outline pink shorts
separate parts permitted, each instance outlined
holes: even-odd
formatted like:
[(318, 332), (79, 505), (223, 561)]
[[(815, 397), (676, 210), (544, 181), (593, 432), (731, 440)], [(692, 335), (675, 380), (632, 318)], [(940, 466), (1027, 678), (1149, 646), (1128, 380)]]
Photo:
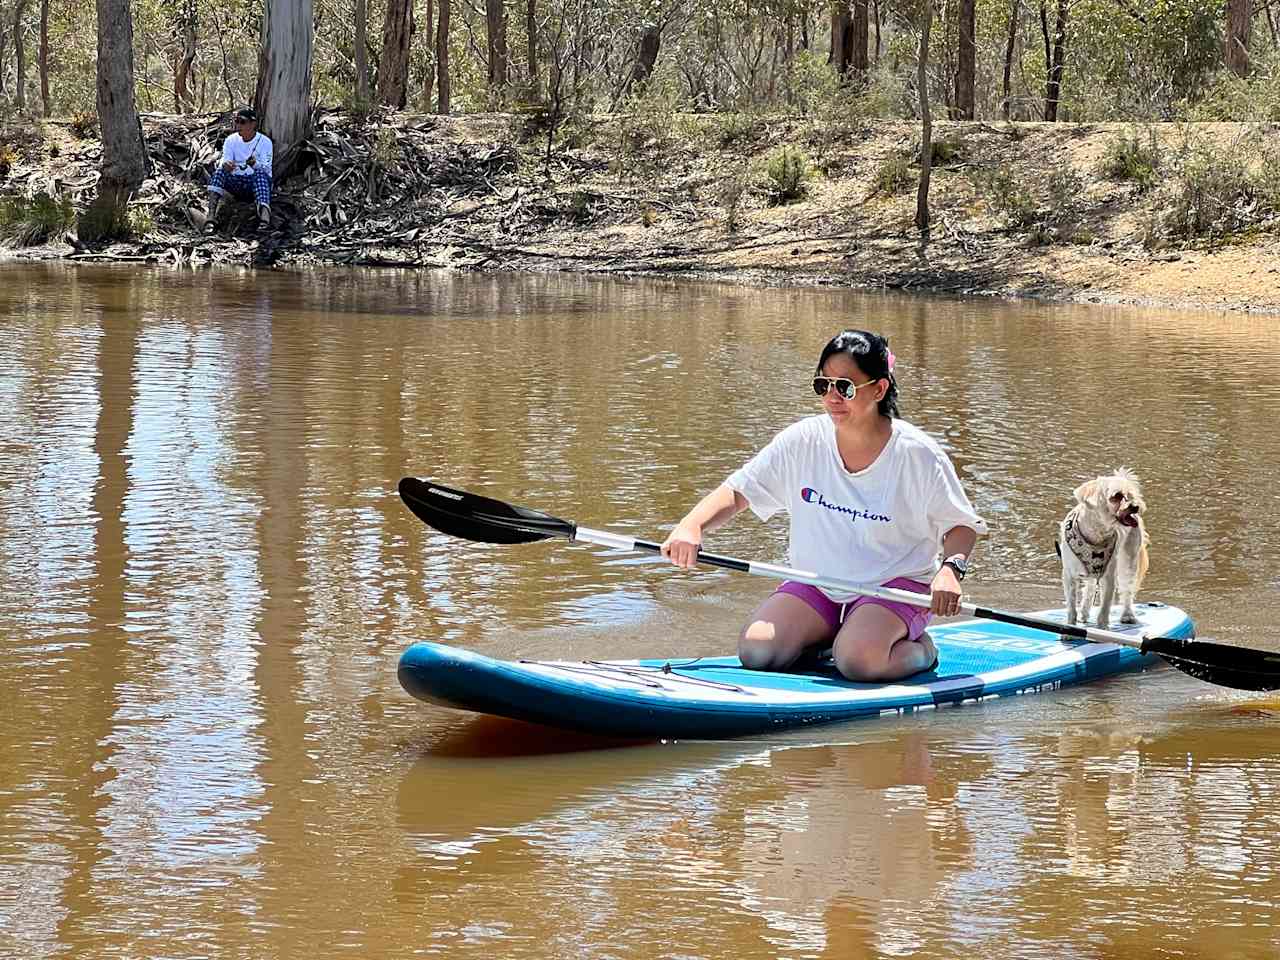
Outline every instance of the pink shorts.
[[(825, 619), (830, 627), (832, 636), (836, 634), (851, 611), (864, 604), (874, 604), (890, 610), (902, 620), (907, 628), (907, 639), (914, 640), (924, 633), (932, 617), (930, 609), (901, 602), (871, 597), (859, 596), (844, 604), (835, 603), (816, 587), (794, 581), (785, 581), (775, 592), (795, 596), (804, 601)], [(923, 594), (927, 598), (930, 591), (929, 585), (905, 578), (894, 578), (882, 586)]]

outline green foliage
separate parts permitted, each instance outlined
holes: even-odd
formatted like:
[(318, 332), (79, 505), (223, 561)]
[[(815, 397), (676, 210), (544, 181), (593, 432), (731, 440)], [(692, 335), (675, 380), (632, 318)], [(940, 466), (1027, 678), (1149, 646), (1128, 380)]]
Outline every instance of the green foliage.
[(654, 75), (624, 102), (618, 117), (613, 163), (615, 171), (622, 177), (642, 177), (656, 173), (663, 163), (662, 152), (675, 140), (677, 115), (682, 103), (677, 85), (669, 80)]
[(1190, 121), (1280, 121), (1280, 51), (1272, 50), (1268, 55), (1255, 56), (1252, 64), (1253, 70), (1247, 78), (1240, 78), (1228, 70), (1221, 70), (1202, 92), (1198, 100), (1184, 104), (1181, 114)]
[(128, 239), (134, 235), (134, 223), (127, 206), (115, 206), (101, 195), (80, 214), (76, 223), (76, 228), (80, 238), (85, 242), (94, 243)]
[(1035, 198), (1027, 187), (1024, 178), (1005, 168), (1001, 167), (977, 172), (974, 177), (975, 187), (996, 214), (1010, 226), (1019, 229), (1031, 226), (1036, 219), (1037, 207)]
[(802, 198), (807, 191), (806, 182), (812, 175), (812, 167), (809, 159), (803, 151), (793, 146), (784, 145), (771, 152), (764, 160), (762, 170), (767, 180), (770, 197), (774, 203), (785, 204)]
[(911, 160), (906, 153), (894, 153), (885, 159), (877, 169), (873, 179), (873, 194), (893, 195), (906, 191), (917, 181), (911, 167)]
[(31, 198), (18, 196), (0, 199), (0, 235), (20, 246), (30, 246), (42, 244), (71, 227), (76, 220), (69, 196), (54, 197), (42, 191)]
[(1275, 146), (1262, 138), (1242, 137), (1225, 144), (1198, 134), (1189, 134), (1180, 146), (1173, 160), (1173, 174), (1157, 206), (1165, 210), (1162, 227), (1169, 237), (1179, 240), (1207, 239), (1213, 242), (1255, 228), (1280, 213), (1280, 177), (1275, 168), (1280, 157)]
[(1086, 186), (1084, 178), (1070, 167), (1060, 166), (1046, 172), (1035, 174), (1003, 168), (996, 168), (974, 174), (975, 187), (998, 217), (1013, 229), (1026, 232), (1033, 243), (1046, 244), (1058, 242), (1089, 243), (1093, 235), (1081, 228), (1081, 220), (1085, 209), (1083, 197)]
[[(957, 134), (953, 134), (947, 137), (931, 139), (931, 166), (944, 166), (964, 158), (965, 148), (962, 138)], [(915, 152), (918, 157), (920, 150), (918, 145)]]
[(1064, 95), (1071, 120), (1168, 118), (1174, 115), (1177, 104), (1193, 97), (1222, 62), (1221, 26), (1226, 0), (1127, 0), (1119, 7), (1114, 0), (1076, 0), (1071, 9), (1068, 64), (1064, 78)]
[(751, 171), (741, 166), (731, 170), (718, 185), (716, 193), (718, 202), (725, 214), (726, 229), (732, 233), (738, 229), (742, 201), (746, 195), (751, 183)]
[(721, 115), (713, 121), (716, 141), (722, 149), (734, 146), (740, 146), (751, 143), (767, 129), (767, 123), (763, 117), (744, 113), (733, 112)]
[(1117, 134), (1107, 142), (1104, 154), (1099, 164), (1098, 172), (1107, 179), (1132, 182), (1136, 184), (1140, 191), (1148, 191), (1156, 185), (1158, 171), (1161, 164), (1161, 151), (1153, 128), (1148, 128), (1145, 138), (1136, 129), (1130, 133)]

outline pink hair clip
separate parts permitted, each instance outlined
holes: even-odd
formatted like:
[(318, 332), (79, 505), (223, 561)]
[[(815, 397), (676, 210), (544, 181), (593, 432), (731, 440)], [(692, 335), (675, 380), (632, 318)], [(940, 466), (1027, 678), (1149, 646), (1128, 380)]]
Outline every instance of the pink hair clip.
[(891, 372), (894, 370), (895, 362), (895, 355), (891, 351), (887, 351), (887, 366), (889, 371)]

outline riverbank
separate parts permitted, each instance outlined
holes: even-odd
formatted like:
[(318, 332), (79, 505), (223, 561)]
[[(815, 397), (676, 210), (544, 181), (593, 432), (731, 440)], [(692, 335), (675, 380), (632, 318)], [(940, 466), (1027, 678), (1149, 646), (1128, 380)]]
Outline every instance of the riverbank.
[[(763, 284), (807, 284), (1280, 314), (1280, 189), (1273, 197), (1275, 125), (1219, 124), (1120, 125), (937, 123), (931, 195), (933, 230), (925, 248), (914, 225), (919, 131), (915, 123), (856, 119), (821, 126), (797, 119), (732, 116), (605, 117), (561, 129), (551, 151), (538, 117), (506, 115), (447, 117), (384, 113), (362, 118), (326, 111), (303, 155), (304, 172), (280, 185), (271, 232), (254, 236), (249, 217), (237, 215), (214, 237), (203, 235), (203, 178), (226, 128), (220, 117), (143, 117), (152, 171), (136, 202), (137, 238), (98, 249), (85, 248), (68, 229), (41, 246), (4, 249), (4, 258), (143, 261), (189, 266), (230, 263), (283, 266), (326, 263), (477, 270), (569, 271), (637, 276), (683, 277)], [(10, 195), (44, 191), (84, 203), (95, 185), (100, 146), (54, 121), (10, 143), (19, 143), (1, 188)], [(1238, 187), (1229, 171), (1256, 163), (1258, 179)]]

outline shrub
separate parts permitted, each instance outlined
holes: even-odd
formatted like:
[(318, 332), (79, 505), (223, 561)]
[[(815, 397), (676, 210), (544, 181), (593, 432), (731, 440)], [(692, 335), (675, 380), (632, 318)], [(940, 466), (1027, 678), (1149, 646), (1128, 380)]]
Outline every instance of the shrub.
[(811, 175), (812, 169), (809, 159), (803, 151), (795, 147), (784, 145), (772, 152), (764, 161), (763, 171), (768, 181), (771, 198), (775, 203), (787, 203), (802, 198), (806, 192), (806, 182)]
[(13, 197), (0, 200), (0, 234), (20, 246), (29, 246), (41, 244), (72, 226), (76, 220), (69, 196), (55, 197), (42, 192), (29, 199), (24, 197)]
[(1027, 228), (1036, 221), (1037, 207), (1036, 200), (1022, 179), (1003, 167), (990, 170), (979, 172), (975, 177), (975, 187), (985, 198), (996, 214), (1010, 226), (1016, 228)]
[(1043, 217), (1044, 223), (1053, 230), (1054, 238), (1067, 241), (1074, 235), (1083, 213), (1083, 197), (1086, 185), (1082, 176), (1069, 167), (1060, 167), (1053, 170), (1048, 177), (1045, 186), (1047, 198), (1047, 210)]
[(80, 111), (72, 115), (69, 124), (69, 131), (78, 139), (91, 139), (98, 137), (99, 127), (98, 115), (92, 111)]
[(1134, 182), (1141, 191), (1146, 191), (1156, 186), (1157, 174), (1161, 164), (1161, 153), (1153, 128), (1148, 128), (1145, 140), (1135, 129), (1131, 134), (1119, 134), (1107, 142), (1104, 154), (1099, 164), (1099, 173), (1107, 179)]
[(726, 221), (726, 227), (729, 232), (735, 232), (739, 225), (739, 215), (742, 201), (750, 185), (750, 172), (741, 168), (730, 172), (720, 184), (717, 189), (717, 200), (725, 213)]
[(100, 193), (93, 203), (80, 214), (76, 227), (81, 240), (88, 243), (96, 243), (128, 238), (133, 235), (134, 223), (126, 206), (119, 208)]
[(1258, 226), (1266, 219), (1280, 212), (1280, 175), (1273, 170), (1277, 156), (1271, 145), (1256, 146), (1245, 136), (1225, 145), (1199, 136), (1187, 138), (1176, 156), (1175, 169), (1161, 204), (1165, 210), (1164, 225), (1170, 237), (1184, 239), (1204, 238), (1219, 239)]
[(893, 195), (908, 189), (917, 181), (912, 171), (909, 157), (902, 153), (894, 153), (884, 160), (877, 169), (873, 179), (873, 194)]
[(1198, 100), (1181, 104), (1180, 116), (1193, 121), (1280, 121), (1280, 53), (1274, 51), (1269, 54), (1255, 54), (1252, 65), (1253, 69), (1248, 78), (1239, 78), (1229, 70), (1222, 70), (1205, 89)]
[[(944, 166), (957, 159), (963, 159), (964, 151), (964, 144), (959, 135), (931, 140), (931, 166)], [(915, 152), (918, 156), (920, 152), (918, 146)]]
[(674, 138), (677, 113), (680, 103), (680, 93), (675, 84), (655, 74), (623, 103), (618, 125), (618, 135), (613, 165), (618, 175), (641, 177), (650, 175), (658, 171), (664, 163), (662, 155)]
[(722, 115), (718, 120), (716, 136), (719, 146), (723, 149), (738, 143), (749, 142), (757, 137), (766, 127), (765, 121), (760, 117), (742, 113), (730, 113)]
[(0, 144), (0, 178), (7, 178), (18, 159), (17, 153), (12, 147), (7, 144)]

